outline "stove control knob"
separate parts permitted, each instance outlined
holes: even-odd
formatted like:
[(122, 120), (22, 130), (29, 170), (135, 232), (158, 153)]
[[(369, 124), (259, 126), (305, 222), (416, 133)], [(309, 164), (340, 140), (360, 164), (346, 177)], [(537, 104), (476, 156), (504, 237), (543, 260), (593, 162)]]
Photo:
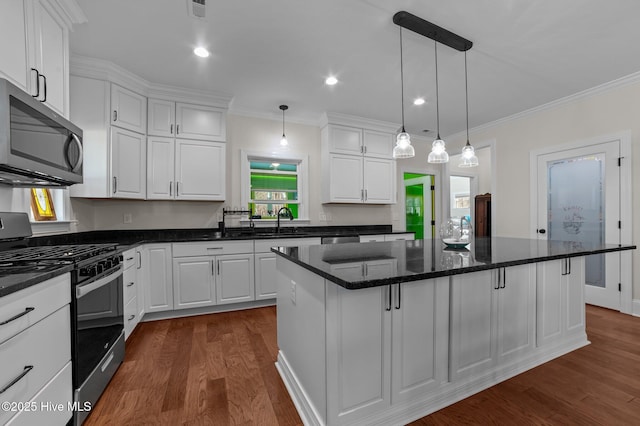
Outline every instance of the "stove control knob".
[(120, 262), (120, 260), (118, 256), (117, 256), (113, 258), (112, 257), (113, 266), (117, 266)]
[(112, 268), (113, 264), (112, 260), (110, 259), (108, 259), (104, 261), (105, 265), (105, 269), (109, 269)]
[(96, 274), (99, 274), (103, 272), (104, 271), (104, 267), (103, 262), (100, 262), (95, 266)]

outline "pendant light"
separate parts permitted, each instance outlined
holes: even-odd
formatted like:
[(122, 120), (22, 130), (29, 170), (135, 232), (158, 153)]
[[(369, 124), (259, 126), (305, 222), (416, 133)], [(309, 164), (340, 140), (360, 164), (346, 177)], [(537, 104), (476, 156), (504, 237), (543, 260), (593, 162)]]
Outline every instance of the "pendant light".
[(278, 109), (282, 110), (283, 118), (283, 130), (282, 137), (280, 141), (280, 145), (284, 147), (288, 146), (288, 142), (286, 137), (285, 134), (285, 112), (288, 108), (288, 106), (286, 105), (280, 105)]
[(397, 136), (396, 145), (393, 150), (393, 158), (410, 158), (415, 156), (415, 151), (413, 146), (411, 145), (410, 136), (405, 130), (404, 109), (404, 93), (403, 70), (403, 54), (402, 31), (402, 27), (400, 27), (400, 60), (401, 82), (401, 101), (402, 123), (402, 127)]
[(445, 142), (441, 139), (439, 131), (439, 104), (438, 81), (437, 41), (437, 37), (434, 38), (435, 66), (436, 97), (437, 126), (437, 136), (432, 145), (432, 149), (428, 156), (428, 163), (445, 163), (449, 161), (449, 156), (446, 150)]
[(464, 54), (465, 64), (465, 90), (466, 112), (466, 118), (467, 140), (466, 145), (462, 148), (461, 161), (458, 166), (464, 168), (475, 167), (479, 164), (477, 155), (476, 156), (474, 147), (470, 145), (469, 138), (469, 124), (468, 91), (467, 68), (467, 56), (465, 50)]

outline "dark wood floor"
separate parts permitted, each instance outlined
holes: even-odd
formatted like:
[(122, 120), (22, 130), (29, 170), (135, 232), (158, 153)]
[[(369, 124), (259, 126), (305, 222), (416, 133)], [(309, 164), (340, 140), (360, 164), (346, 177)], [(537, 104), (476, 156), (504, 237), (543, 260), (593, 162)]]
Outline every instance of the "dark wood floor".
[[(277, 354), (275, 307), (143, 323), (127, 341), (127, 357), (84, 425), (297, 425), (301, 422), (274, 365)], [(413, 423), (419, 425), (640, 425), (640, 319), (599, 308), (587, 306), (587, 331), (592, 344), (520, 375)]]

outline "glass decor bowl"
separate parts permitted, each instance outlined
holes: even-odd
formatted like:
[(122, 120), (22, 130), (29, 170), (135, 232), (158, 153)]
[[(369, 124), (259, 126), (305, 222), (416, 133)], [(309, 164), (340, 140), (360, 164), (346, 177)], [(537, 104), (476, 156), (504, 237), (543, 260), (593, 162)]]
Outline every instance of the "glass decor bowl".
[(450, 218), (441, 225), (440, 230), (440, 238), (447, 247), (455, 249), (460, 249), (464, 248), (471, 243), (472, 234), (473, 234), (470, 222), (466, 217), (461, 218)]

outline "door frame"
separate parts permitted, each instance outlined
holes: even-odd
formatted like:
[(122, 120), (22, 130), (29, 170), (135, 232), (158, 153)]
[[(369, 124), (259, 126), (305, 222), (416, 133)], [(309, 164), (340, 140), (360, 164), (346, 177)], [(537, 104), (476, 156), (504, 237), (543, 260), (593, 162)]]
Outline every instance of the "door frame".
[[(615, 133), (602, 135), (590, 138), (577, 140), (570, 142), (537, 149), (530, 152), (530, 212), (534, 212), (533, 208), (537, 205), (538, 193), (538, 156), (557, 153), (590, 146), (595, 146), (611, 142), (619, 141), (621, 162), (620, 171), (620, 219), (621, 223), (620, 234), (620, 243), (626, 245), (632, 244), (632, 222), (633, 218), (632, 207), (632, 146), (631, 131), (627, 130)], [(621, 289), (620, 312), (632, 315), (633, 299), (632, 251), (620, 251), (620, 280), (622, 284)], [(537, 239), (537, 208), (534, 213), (530, 214), (530, 238)]]
[(412, 173), (428, 175), (433, 175), (435, 178), (435, 188), (436, 194), (434, 202), (435, 204), (435, 220), (436, 238), (438, 238), (439, 221), (443, 213), (442, 202), (442, 198), (437, 195), (443, 192), (443, 172), (429, 166), (421, 169), (412, 165), (404, 166), (400, 161), (396, 160), (397, 164), (397, 178), (398, 184), (397, 199), (398, 203), (401, 207), (400, 218), (401, 229), (406, 230), (406, 196), (404, 184), (404, 173)]

